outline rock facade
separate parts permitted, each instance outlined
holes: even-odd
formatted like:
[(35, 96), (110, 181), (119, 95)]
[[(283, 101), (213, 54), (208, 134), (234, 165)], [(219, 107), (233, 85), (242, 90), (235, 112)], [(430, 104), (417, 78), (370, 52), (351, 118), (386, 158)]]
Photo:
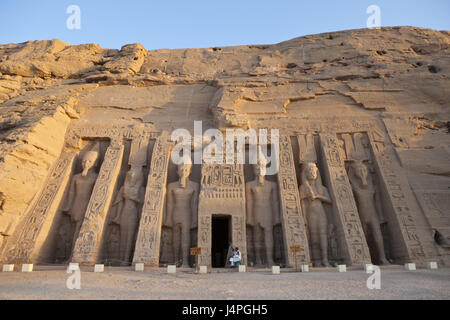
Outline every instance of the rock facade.
[[(389, 28), (353, 30), (300, 37), (276, 44), (197, 49), (147, 50), (139, 44), (126, 45), (119, 50), (103, 49), (96, 44), (72, 45), (56, 40), (0, 45), (0, 261), (6, 263), (65, 263), (71, 261), (87, 264), (103, 263), (115, 265), (142, 263), (154, 267), (167, 264), (194, 265), (194, 257), (186, 261), (187, 247), (200, 247), (199, 265), (217, 266), (217, 260), (225, 262), (225, 256), (217, 248), (213, 228), (218, 225), (228, 225), (228, 241), (239, 247), (244, 264), (293, 266), (297, 263), (317, 265), (340, 264), (357, 265), (413, 262), (424, 266), (431, 260), (447, 266), (450, 262), (450, 53), (450, 33), (412, 27)], [(202, 129), (278, 129), (280, 136), (279, 172), (260, 180), (251, 164), (193, 164), (184, 176), (170, 159), (174, 146), (169, 133), (182, 127), (194, 134), (194, 121), (202, 121)], [(68, 204), (71, 192), (87, 204), (80, 221), (75, 221)], [(250, 201), (269, 193), (273, 207), (254, 213), (259, 207)], [(90, 174), (85, 170), (88, 153), (95, 156)], [(184, 202), (193, 204), (184, 211), (175, 205)], [(71, 185), (90, 185), (82, 193)], [(169, 218), (168, 207), (181, 219)], [(183, 211), (191, 219), (183, 223)]]

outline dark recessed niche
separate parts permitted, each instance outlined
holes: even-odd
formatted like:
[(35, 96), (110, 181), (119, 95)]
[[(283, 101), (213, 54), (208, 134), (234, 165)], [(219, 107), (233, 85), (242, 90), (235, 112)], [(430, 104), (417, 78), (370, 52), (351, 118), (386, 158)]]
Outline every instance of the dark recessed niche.
[(437, 73), (439, 72), (439, 68), (435, 67), (437, 66), (431, 65), (427, 67), (429, 68), (428, 69), (430, 73)]
[(297, 64), (295, 63), (288, 63), (286, 67), (290, 69), (293, 68), (297, 67)]

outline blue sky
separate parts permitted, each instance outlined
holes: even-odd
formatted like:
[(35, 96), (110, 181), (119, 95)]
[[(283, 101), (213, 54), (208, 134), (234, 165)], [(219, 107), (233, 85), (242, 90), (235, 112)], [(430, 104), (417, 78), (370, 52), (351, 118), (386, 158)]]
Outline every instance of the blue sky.
[[(109, 1), (97, 0), (0, 0), (0, 43), (15, 43), (31, 40), (58, 39), (72, 44), (89, 43), (97, 43), (106, 48), (119, 48), (125, 44), (139, 42), (148, 49), (208, 47), (253, 44), (269, 44), (279, 42), (303, 35), (351, 29), (365, 28), (368, 16), (366, 10), (369, 5), (378, 5), (381, 10), (381, 26), (410, 25), (441, 30), (450, 30), (450, 0), (392, 0), (388, 1), (364, 0), (306, 0), (275, 0), (271, 1), (259, 0), (225, 0), (221, 1), (205, 0), (178, 1), (170, 0), (146, 0)], [(66, 21), (70, 15), (65, 12), (69, 5), (78, 5), (81, 10), (81, 29), (69, 30), (66, 26)]]

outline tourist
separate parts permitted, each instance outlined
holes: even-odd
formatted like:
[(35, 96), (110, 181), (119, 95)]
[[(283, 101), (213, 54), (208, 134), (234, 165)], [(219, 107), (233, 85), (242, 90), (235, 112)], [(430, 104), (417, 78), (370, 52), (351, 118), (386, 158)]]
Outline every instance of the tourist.
[(233, 260), (232, 265), (233, 268), (237, 268), (237, 267), (241, 262), (241, 254), (238, 247), (237, 248), (236, 246), (234, 255), (232, 259)]

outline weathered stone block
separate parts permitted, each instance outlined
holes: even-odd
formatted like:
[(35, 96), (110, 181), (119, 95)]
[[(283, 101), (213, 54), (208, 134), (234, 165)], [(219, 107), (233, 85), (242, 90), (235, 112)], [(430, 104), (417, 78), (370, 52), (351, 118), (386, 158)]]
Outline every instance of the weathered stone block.
[(22, 267), (22, 272), (32, 272), (33, 270), (33, 264), (23, 264)]
[(346, 272), (346, 265), (338, 265), (337, 267), (337, 271), (340, 272)]
[(168, 265), (167, 268), (167, 272), (170, 274), (175, 274), (176, 272), (176, 265)]
[(415, 270), (416, 270), (416, 264), (414, 263), (406, 263), (405, 265), (405, 269), (410, 271)]
[(272, 274), (280, 274), (280, 266), (272, 266)]
[(372, 273), (374, 269), (373, 266), (373, 264), (365, 264), (364, 267), (365, 272), (368, 273)]
[(244, 265), (239, 265), (239, 272), (246, 272), (246, 266)]
[(144, 270), (144, 263), (136, 263), (135, 266), (135, 271), (139, 272), (143, 272)]
[(104, 265), (102, 264), (95, 264), (94, 268), (94, 272), (99, 273), (105, 272), (104, 271)]
[(200, 274), (206, 274), (208, 271), (207, 266), (200, 266), (199, 271)]
[(437, 262), (431, 261), (427, 263), (427, 268), (430, 269), (438, 269), (438, 265)]
[(5, 272), (13, 272), (14, 270), (14, 264), (6, 264), (4, 265), (3, 266), (2, 271)]
[(301, 272), (309, 272), (309, 265), (305, 264), (301, 265)]

